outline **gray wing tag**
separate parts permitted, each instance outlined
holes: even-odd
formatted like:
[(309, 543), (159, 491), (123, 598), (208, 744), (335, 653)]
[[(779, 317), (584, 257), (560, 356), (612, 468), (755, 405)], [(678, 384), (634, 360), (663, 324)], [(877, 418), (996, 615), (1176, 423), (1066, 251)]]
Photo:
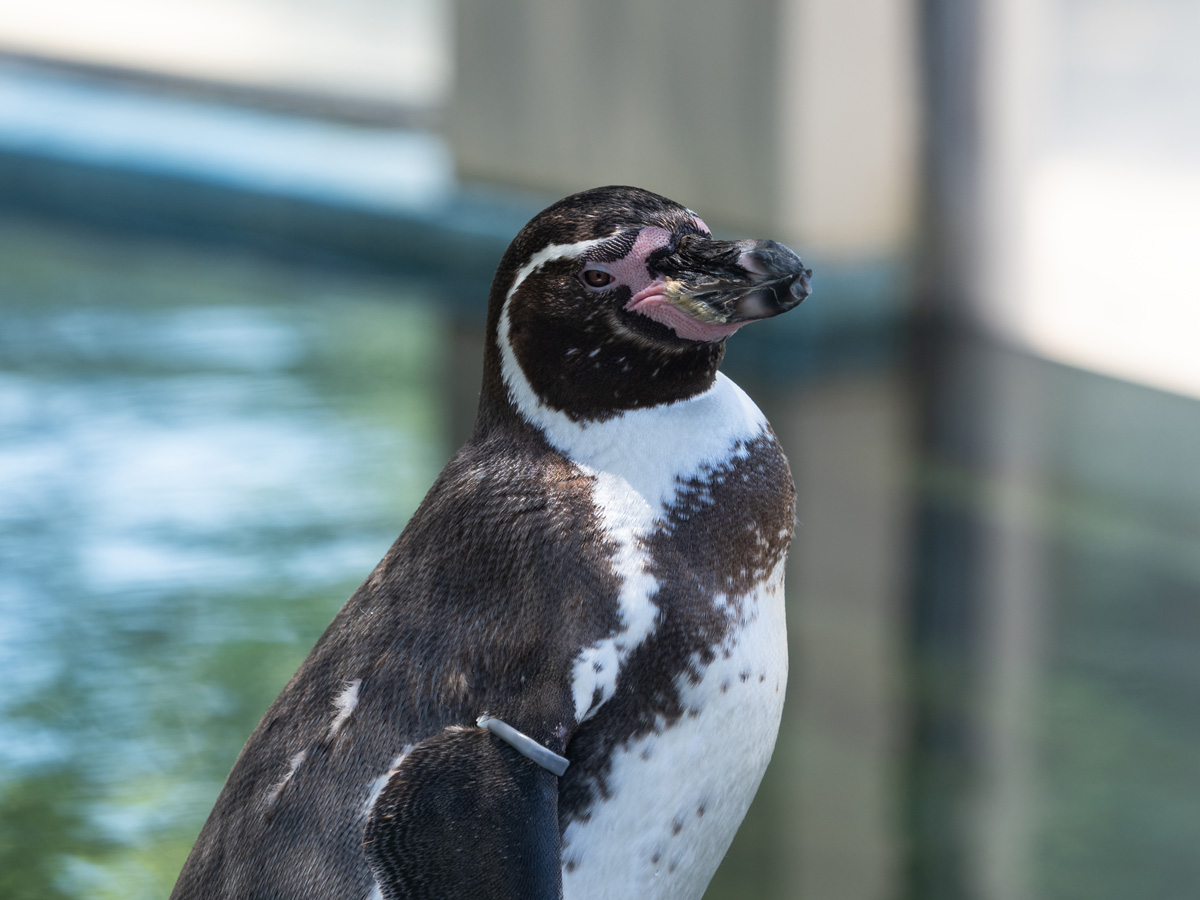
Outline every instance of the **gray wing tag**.
[(477, 726), (485, 728), (497, 737), (510, 745), (521, 754), (557, 776), (562, 776), (570, 764), (566, 758), (555, 753), (538, 742), (499, 719), (484, 714), (477, 719)]

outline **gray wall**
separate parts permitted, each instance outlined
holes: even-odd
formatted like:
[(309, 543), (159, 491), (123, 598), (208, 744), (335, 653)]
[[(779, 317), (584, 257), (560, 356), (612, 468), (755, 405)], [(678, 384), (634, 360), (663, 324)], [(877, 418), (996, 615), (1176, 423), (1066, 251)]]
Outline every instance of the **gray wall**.
[(748, 0), (738, 3), (670, 1), (598, 3), (576, 0), (460, 0), (456, 26), (456, 80), (451, 111), (452, 144), (461, 176), (562, 194), (603, 183), (633, 183), (661, 192), (690, 206), (717, 227), (771, 234), (799, 245), (801, 252), (848, 260), (902, 256), (913, 240), (916, 188), (917, 83), (915, 14), (911, 0)]

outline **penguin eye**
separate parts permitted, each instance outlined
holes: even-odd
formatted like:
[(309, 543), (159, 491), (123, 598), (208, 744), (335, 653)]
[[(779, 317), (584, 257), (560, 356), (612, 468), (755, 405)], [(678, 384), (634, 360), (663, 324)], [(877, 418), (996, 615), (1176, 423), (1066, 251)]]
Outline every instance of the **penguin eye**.
[(603, 288), (615, 281), (615, 278), (609, 273), (599, 269), (590, 268), (582, 271), (581, 278), (586, 285), (592, 288)]

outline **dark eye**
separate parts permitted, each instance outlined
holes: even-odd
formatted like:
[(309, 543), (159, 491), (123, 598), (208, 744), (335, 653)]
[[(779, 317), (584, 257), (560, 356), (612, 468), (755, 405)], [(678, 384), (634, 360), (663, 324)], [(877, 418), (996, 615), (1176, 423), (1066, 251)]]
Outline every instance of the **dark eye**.
[(585, 284), (593, 288), (602, 288), (612, 283), (615, 279), (611, 274), (599, 269), (585, 269), (582, 274), (581, 277)]

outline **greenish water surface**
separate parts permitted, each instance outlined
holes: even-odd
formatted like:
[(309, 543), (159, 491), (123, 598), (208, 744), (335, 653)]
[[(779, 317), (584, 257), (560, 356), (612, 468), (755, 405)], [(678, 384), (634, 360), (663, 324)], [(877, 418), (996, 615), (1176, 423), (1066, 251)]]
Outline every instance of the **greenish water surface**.
[(164, 897), (244, 738), (342, 602), (385, 551), (435, 476), (447, 451), (434, 389), (442, 325), (417, 289), (181, 250), (9, 226), (0, 233), (0, 596), (4, 607), (0, 633), (0, 802), (0, 895), (7, 900), (61, 897)]

